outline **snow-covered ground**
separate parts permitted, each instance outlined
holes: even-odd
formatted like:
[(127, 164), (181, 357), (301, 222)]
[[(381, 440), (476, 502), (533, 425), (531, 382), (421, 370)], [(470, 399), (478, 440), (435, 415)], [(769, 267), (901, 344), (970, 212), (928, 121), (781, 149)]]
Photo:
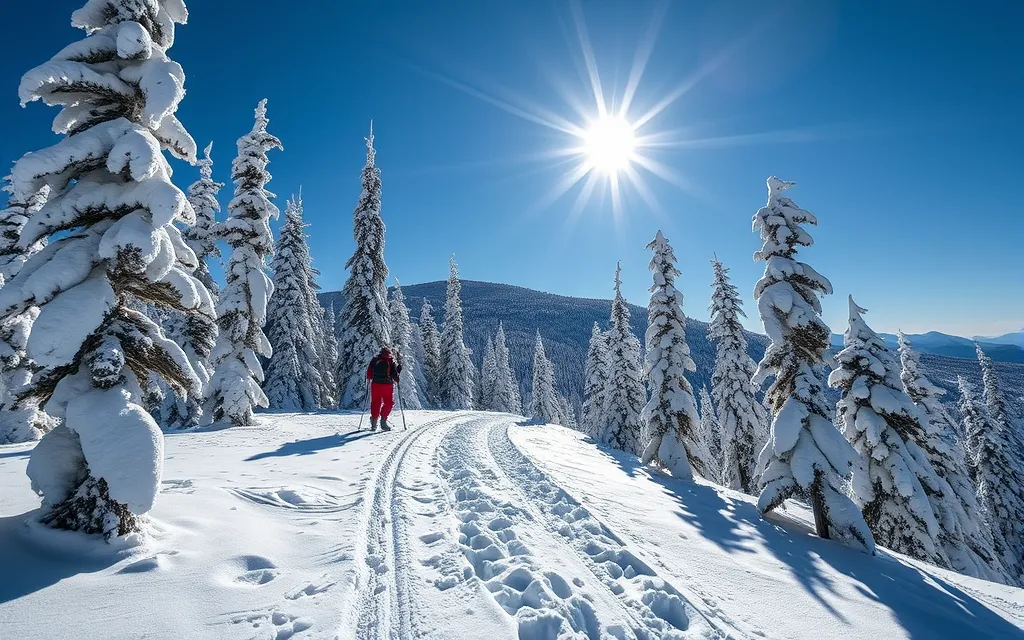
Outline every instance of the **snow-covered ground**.
[(518, 418), (493, 414), (409, 412), (409, 430), (377, 435), (356, 431), (358, 416), (339, 414), (263, 414), (260, 427), (167, 435), (163, 491), (154, 510), (151, 541), (141, 547), (120, 550), (73, 543), (76, 538), (25, 524), (38, 503), (24, 474), (29, 446), (0, 447), (0, 638), (421, 638), (496, 639), (615, 638), (1024, 638), (1024, 591), (973, 580), (881, 551), (876, 559), (813, 536), (806, 511), (792, 504), (769, 521), (759, 520), (752, 498), (703, 484), (684, 483), (639, 467), (634, 458), (599, 449), (575, 432), (558, 427), (518, 426)]

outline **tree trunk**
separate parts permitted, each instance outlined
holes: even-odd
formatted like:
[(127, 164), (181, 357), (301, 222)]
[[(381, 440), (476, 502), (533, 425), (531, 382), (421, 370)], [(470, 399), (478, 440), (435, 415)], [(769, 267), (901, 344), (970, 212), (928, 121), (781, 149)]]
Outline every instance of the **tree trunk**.
[(820, 484), (820, 479), (812, 485), (811, 494), (811, 502), (816, 532), (819, 538), (826, 539), (830, 539), (829, 528), (825, 513), (825, 507)]

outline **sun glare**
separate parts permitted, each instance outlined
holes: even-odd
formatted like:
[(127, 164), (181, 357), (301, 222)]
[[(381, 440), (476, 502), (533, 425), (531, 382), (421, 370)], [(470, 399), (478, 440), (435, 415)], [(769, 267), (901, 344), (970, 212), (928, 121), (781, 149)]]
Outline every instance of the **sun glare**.
[(582, 135), (585, 155), (590, 169), (599, 171), (607, 175), (614, 175), (629, 168), (634, 156), (636, 141), (634, 129), (623, 116), (604, 115), (593, 121)]

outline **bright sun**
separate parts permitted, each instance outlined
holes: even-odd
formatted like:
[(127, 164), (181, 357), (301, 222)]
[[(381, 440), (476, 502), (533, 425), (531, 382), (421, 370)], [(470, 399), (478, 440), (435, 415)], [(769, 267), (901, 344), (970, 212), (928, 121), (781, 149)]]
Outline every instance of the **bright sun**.
[(634, 158), (634, 151), (637, 143), (633, 126), (621, 115), (606, 114), (593, 121), (582, 135), (585, 153), (589, 167), (610, 176), (614, 176), (629, 167)]

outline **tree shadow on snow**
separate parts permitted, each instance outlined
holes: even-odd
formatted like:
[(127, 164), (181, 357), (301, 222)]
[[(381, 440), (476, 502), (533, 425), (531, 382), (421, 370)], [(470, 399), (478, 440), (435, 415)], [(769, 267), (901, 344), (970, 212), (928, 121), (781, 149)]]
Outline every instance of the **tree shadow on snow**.
[(679, 506), (678, 517), (698, 530), (701, 536), (730, 553), (758, 553), (760, 544), (789, 569), (790, 575), (828, 612), (844, 623), (856, 624), (841, 613), (843, 595), (836, 589), (834, 572), (846, 575), (860, 594), (886, 608), (911, 638), (922, 640), (941, 638), (1024, 638), (1024, 632), (963, 590), (939, 577), (902, 563), (881, 549), (874, 558), (839, 542), (817, 538), (807, 524), (779, 510), (770, 514), (768, 520), (761, 518), (755, 504), (743, 499), (732, 499), (720, 489), (706, 485), (682, 481), (652, 469), (646, 469), (634, 455), (601, 448), (603, 452), (630, 476), (642, 474), (661, 487)]
[(40, 591), (78, 574), (101, 571), (119, 562), (121, 558), (114, 554), (91, 555), (87, 554), (77, 555), (71, 549), (65, 554), (32, 543), (31, 535), (26, 526), (26, 521), (36, 515), (38, 510), (16, 516), (0, 517), (0, 565), (3, 569), (0, 579), (0, 605)]
[(32, 449), (22, 451), (0, 452), (0, 459), (20, 457), (28, 457), (31, 455)]
[(356, 430), (341, 434), (337, 434), (286, 443), (280, 446), (277, 450), (260, 453), (247, 458), (246, 461), (254, 461), (274, 457), (281, 457), (311, 455), (323, 450), (341, 447), (349, 443), (374, 435), (374, 432), (366, 430)]

